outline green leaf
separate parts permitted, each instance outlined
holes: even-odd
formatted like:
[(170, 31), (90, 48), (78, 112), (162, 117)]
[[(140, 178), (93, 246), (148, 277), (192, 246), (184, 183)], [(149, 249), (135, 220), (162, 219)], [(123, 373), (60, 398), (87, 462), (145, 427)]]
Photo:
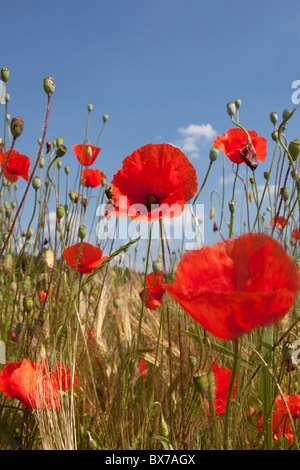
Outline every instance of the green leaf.
[(174, 450), (171, 444), (165, 437), (161, 436), (154, 436), (154, 438), (160, 441), (163, 446), (165, 450)]

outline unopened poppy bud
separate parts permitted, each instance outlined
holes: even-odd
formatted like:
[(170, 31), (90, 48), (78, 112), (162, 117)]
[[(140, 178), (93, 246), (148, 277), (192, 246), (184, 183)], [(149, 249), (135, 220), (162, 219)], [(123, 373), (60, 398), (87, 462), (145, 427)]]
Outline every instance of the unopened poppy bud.
[(192, 356), (190, 356), (189, 359), (189, 365), (192, 370), (196, 365), (197, 362), (196, 357)]
[(209, 379), (211, 385), (214, 390), (215, 386), (214, 379), (214, 375), (211, 371), (210, 373), (206, 374), (205, 373), (198, 376), (194, 376), (193, 379), (194, 384), (196, 389), (201, 395), (205, 395), (208, 391), (209, 387)]
[(227, 105), (227, 111), (230, 117), (231, 117), (235, 114), (236, 110), (236, 106), (235, 103), (231, 102), (230, 101)]
[(32, 181), (32, 185), (33, 189), (38, 190), (41, 186), (41, 179), (37, 176), (35, 177), (34, 177)]
[(33, 299), (30, 297), (24, 297), (23, 302), (23, 307), (26, 313), (30, 313), (32, 311), (33, 305)]
[(44, 168), (45, 164), (45, 158), (43, 157), (41, 157), (39, 162), (39, 166), (40, 168)]
[(48, 244), (50, 240), (49, 237), (46, 236), (44, 240), (44, 245), (47, 245)]
[(250, 177), (249, 180), (252, 186), (253, 184), (254, 186), (255, 180), (255, 178), (254, 177)]
[(71, 228), (71, 226), (70, 222), (67, 222), (66, 227), (66, 231), (69, 232), (70, 232)]
[(42, 197), (41, 199), (40, 197), (38, 200), (39, 205), (41, 205), (43, 201)]
[(296, 181), (296, 180), (298, 176), (298, 175), (297, 171), (292, 170), (291, 173), (291, 175), (292, 179)]
[(270, 178), (270, 171), (265, 171), (264, 173), (264, 177), (267, 182)]
[(160, 261), (154, 261), (152, 265), (152, 268), (155, 274), (156, 274), (162, 270), (162, 266)]
[(0, 151), (4, 150), (3, 149), (4, 144), (3, 139), (4, 138), (0, 138)]
[(101, 182), (102, 187), (105, 187), (106, 185), (106, 180), (107, 179), (103, 178), (102, 177)]
[(109, 120), (109, 115), (107, 114), (103, 114), (103, 121), (104, 123), (107, 122), (108, 118)]
[(10, 254), (6, 254), (8, 255), (5, 255), (3, 263), (3, 271), (5, 275), (9, 275), (7, 274), (11, 273), (13, 266), (13, 262), (12, 255)]
[(79, 238), (82, 240), (84, 239), (87, 233), (87, 229), (86, 226), (82, 225), (79, 227), (78, 234)]
[(110, 200), (113, 198), (113, 192), (111, 187), (110, 187), (106, 189), (105, 192), (106, 195), (109, 201)]
[(56, 153), (56, 157), (60, 158), (64, 156), (67, 150), (67, 148), (63, 145), (61, 145), (57, 148)]
[(289, 119), (293, 113), (290, 109), (284, 109), (282, 114), (282, 118), (284, 122), (285, 121)]
[(93, 105), (92, 104), (88, 104), (87, 109), (88, 107), (88, 112), (91, 112), (93, 109)]
[(45, 265), (46, 265), (48, 269), (52, 269), (54, 265), (55, 261), (55, 259), (53, 251), (51, 249), (47, 249), (44, 254), (44, 259)]
[(215, 215), (215, 210), (214, 206), (212, 206), (210, 212), (210, 217), (209, 215), (210, 219), (213, 219)]
[(231, 200), (229, 203), (229, 209), (231, 214), (234, 214), (235, 213), (236, 205), (235, 201)]
[(5, 102), (8, 103), (10, 100), (10, 94), (9, 93), (5, 93), (4, 98), (5, 98)]
[(13, 136), (13, 137), (17, 138), (18, 137), (22, 134), (24, 126), (24, 122), (22, 118), (18, 117), (13, 117), (11, 121), (11, 132)]
[(55, 147), (59, 147), (61, 144), (62, 146), (64, 141), (62, 137), (57, 137), (55, 145), (57, 146)]
[(10, 72), (8, 68), (6, 67), (2, 67), (1, 70), (1, 79), (5, 84), (8, 81)]
[(49, 153), (52, 149), (52, 141), (47, 141), (46, 144), (46, 153)]
[(300, 142), (297, 138), (296, 140), (292, 140), (289, 145), (288, 150), (291, 156), (293, 161), (296, 161), (300, 153)]
[(63, 218), (65, 213), (64, 207), (62, 205), (58, 205), (56, 209), (56, 215), (59, 220)]
[(281, 195), (283, 200), (286, 201), (290, 198), (289, 197), (290, 191), (288, 187), (282, 187), (281, 190)]
[(291, 343), (287, 342), (285, 342), (282, 347), (282, 352), (283, 358), (288, 359), (292, 357), (294, 349)]
[(117, 298), (115, 298), (113, 302), (114, 306), (114, 307), (118, 309), (120, 305), (120, 300)]
[(215, 232), (217, 232), (219, 230), (218, 225), (216, 221), (214, 221), (213, 230)]
[(241, 99), (236, 99), (235, 101), (235, 105), (238, 110), (241, 106)]
[(213, 162), (217, 160), (219, 153), (219, 149), (217, 147), (213, 147), (210, 149), (209, 158), (211, 162)]
[(45, 77), (43, 83), (44, 91), (45, 91), (47, 95), (52, 95), (55, 89), (55, 83), (53, 78), (51, 77)]
[(93, 151), (91, 146), (89, 145), (87, 148), (86, 153), (89, 159), (91, 159), (93, 155)]
[(74, 195), (76, 194), (72, 191), (69, 192), (69, 197), (72, 202), (76, 201), (75, 200), (76, 195)]
[(249, 201), (250, 203), (253, 202), (254, 198), (254, 193), (252, 188), (249, 193)]
[(18, 339), (22, 331), (23, 324), (20, 322), (19, 321), (16, 325), (15, 332), (16, 339)]
[(62, 164), (61, 160), (58, 160), (57, 163), (57, 168), (60, 169), (61, 169), (62, 165)]
[(161, 431), (164, 437), (168, 437), (169, 433), (169, 428), (162, 414), (161, 419)]
[(277, 131), (273, 131), (271, 135), (272, 139), (276, 142), (278, 141), (278, 133)]
[(29, 276), (26, 276), (23, 282), (23, 294), (26, 295), (30, 292), (32, 286), (31, 279)]
[(6, 113), (5, 116), (6, 121), (9, 122), (10, 120), (10, 114)]
[(8, 208), (8, 209), (5, 210), (5, 214), (6, 218), (10, 219), (12, 215), (12, 210)]
[(65, 169), (65, 173), (67, 176), (70, 172), (70, 167), (69, 166), (65, 166), (64, 171)]
[(16, 201), (13, 201), (11, 204), (12, 209), (15, 209), (17, 205)]
[(270, 112), (270, 117), (271, 123), (275, 125), (278, 120), (278, 116), (276, 112), (272, 112), (271, 114)]

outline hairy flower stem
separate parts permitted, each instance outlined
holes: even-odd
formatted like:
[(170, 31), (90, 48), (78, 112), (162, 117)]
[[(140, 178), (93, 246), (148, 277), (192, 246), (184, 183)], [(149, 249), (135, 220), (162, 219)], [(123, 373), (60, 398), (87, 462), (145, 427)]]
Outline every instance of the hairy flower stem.
[(225, 414), (224, 437), (224, 450), (228, 450), (229, 448), (229, 435), (230, 409), (232, 394), (236, 378), (236, 373), (238, 365), (239, 355), (239, 343), (238, 339), (233, 340), (234, 350), (234, 359), (228, 391), (226, 405)]
[(26, 198), (30, 186), (36, 170), (37, 166), (39, 162), (46, 134), (48, 125), (49, 116), (51, 101), (51, 95), (48, 95), (48, 99), (46, 115), (44, 130), (37, 159), (34, 167), (29, 178), (24, 194), (16, 212), (14, 219), (12, 223), (6, 239), (4, 243), (0, 253), (0, 257), (1, 257), (4, 251), (13, 232), (15, 224), (20, 212)]

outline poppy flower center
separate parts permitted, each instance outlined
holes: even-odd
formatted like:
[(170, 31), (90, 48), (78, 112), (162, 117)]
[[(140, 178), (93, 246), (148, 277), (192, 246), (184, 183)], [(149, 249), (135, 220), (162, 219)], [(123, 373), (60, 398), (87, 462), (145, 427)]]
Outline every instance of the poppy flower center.
[(160, 199), (158, 195), (154, 194), (153, 194), (148, 197), (146, 197), (146, 206), (148, 210), (151, 210), (151, 205), (158, 204), (159, 206), (160, 202)]

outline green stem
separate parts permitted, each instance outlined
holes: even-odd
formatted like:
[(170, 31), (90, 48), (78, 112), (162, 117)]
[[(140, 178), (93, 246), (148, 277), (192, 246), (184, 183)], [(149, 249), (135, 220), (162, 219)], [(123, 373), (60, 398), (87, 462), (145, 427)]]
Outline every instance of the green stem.
[(229, 448), (229, 426), (230, 408), (233, 390), (236, 379), (236, 373), (238, 365), (239, 353), (239, 343), (238, 339), (233, 340), (234, 352), (234, 359), (228, 391), (227, 399), (226, 403), (225, 416), (224, 439), (224, 450), (228, 450)]

